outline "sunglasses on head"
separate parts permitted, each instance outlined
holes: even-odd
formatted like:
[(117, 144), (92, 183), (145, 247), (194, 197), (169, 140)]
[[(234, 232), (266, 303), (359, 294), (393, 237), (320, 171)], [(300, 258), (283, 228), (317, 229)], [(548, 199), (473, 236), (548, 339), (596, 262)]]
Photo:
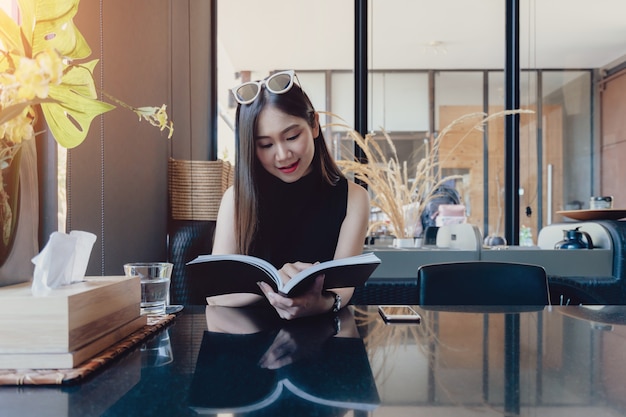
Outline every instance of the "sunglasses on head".
[(283, 94), (287, 92), (292, 88), (296, 75), (294, 70), (288, 70), (275, 73), (263, 80), (247, 82), (231, 89), (232, 92), (237, 102), (241, 104), (248, 104), (254, 101), (259, 95), (264, 84), (268, 91), (274, 94)]

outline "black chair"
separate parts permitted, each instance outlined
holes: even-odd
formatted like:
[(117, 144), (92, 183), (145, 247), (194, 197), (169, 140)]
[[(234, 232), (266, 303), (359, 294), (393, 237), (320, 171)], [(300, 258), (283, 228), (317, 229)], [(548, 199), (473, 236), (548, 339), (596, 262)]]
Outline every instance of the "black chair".
[(418, 269), (417, 277), (419, 293), (419, 304), (423, 306), (451, 306), (455, 305), (490, 306), (544, 306), (549, 304), (548, 285), (546, 273), (543, 267), (535, 265), (515, 263), (476, 261), (421, 265)]
[(371, 278), (362, 286), (356, 287), (350, 303), (354, 305), (413, 305), (417, 303), (418, 297), (418, 291), (415, 278), (402, 278), (398, 279), (388, 278)]
[(229, 162), (221, 160), (181, 160), (170, 158), (168, 164), (170, 203), (170, 213), (168, 227), (168, 261), (173, 263), (172, 280), (170, 288), (170, 304), (192, 305), (199, 300), (201, 304), (207, 303), (193, 293), (189, 281), (193, 271), (189, 270), (186, 264), (198, 256), (211, 253), (218, 211), (223, 194), (233, 181), (233, 167)]
[[(211, 253), (216, 222), (214, 221), (171, 220), (170, 223), (168, 255), (168, 261), (173, 263), (173, 267), (170, 290), (170, 304), (193, 305), (197, 300), (194, 296), (189, 282), (194, 271), (190, 271), (186, 263), (196, 258), (197, 256)], [(207, 303), (203, 300), (201, 304)]]

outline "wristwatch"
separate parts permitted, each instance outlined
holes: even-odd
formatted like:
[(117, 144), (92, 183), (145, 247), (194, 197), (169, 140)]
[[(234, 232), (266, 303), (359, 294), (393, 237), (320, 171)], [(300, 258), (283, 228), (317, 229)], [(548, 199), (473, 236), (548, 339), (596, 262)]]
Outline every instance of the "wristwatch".
[(341, 300), (342, 302), (341, 296), (337, 293), (332, 291), (328, 291), (330, 294), (334, 296), (334, 301), (331, 310), (332, 313), (338, 313), (341, 308)]

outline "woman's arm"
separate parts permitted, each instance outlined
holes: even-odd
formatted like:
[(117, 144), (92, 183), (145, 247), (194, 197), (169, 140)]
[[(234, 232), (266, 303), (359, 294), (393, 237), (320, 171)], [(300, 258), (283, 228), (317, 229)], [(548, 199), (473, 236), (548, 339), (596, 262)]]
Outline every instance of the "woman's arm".
[(358, 255), (362, 253), (369, 224), (370, 208), (370, 202), (368, 192), (361, 186), (349, 180), (348, 185), (348, 200), (346, 216), (342, 224), (334, 258), (337, 259)]
[[(369, 226), (370, 210), (370, 202), (368, 192), (361, 186), (351, 181), (348, 181), (348, 200), (346, 216), (342, 224), (336, 249), (334, 259), (344, 258), (361, 254)], [(354, 292), (354, 288), (342, 288), (333, 290), (341, 296), (342, 300), (342, 305), (347, 306)]]
[[(237, 253), (237, 249), (235, 233), (235, 216), (234, 189), (232, 186), (227, 189), (222, 198), (218, 214), (213, 245), (212, 254), (233, 254)], [(235, 293), (209, 297), (206, 298), (208, 305), (235, 307), (244, 306), (256, 303), (262, 299), (260, 295), (245, 293)]]
[(222, 198), (219, 208), (212, 250), (212, 254), (232, 254), (236, 253), (237, 249), (235, 233), (235, 214), (234, 189), (231, 185), (225, 192)]

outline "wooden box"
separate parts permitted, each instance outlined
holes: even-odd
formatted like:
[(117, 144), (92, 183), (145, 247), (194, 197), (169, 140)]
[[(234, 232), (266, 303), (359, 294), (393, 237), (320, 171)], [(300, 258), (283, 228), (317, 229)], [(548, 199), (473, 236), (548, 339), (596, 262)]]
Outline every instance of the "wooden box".
[(24, 283), (0, 288), (0, 362), (0, 368), (71, 368), (86, 360), (147, 324), (147, 317), (140, 314), (141, 287), (138, 277), (111, 276), (109, 277), (87, 277), (84, 281), (52, 290), (48, 296), (34, 297), (31, 292), (31, 283)]

